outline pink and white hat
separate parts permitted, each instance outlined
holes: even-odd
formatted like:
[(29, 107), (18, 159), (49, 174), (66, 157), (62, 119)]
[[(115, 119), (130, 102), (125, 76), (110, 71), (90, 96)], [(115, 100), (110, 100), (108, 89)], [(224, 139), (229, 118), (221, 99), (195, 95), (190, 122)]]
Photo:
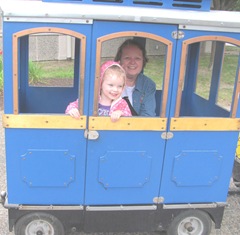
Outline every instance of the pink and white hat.
[(113, 61), (109, 60), (111, 61), (107, 61), (102, 64), (100, 71), (100, 83), (101, 85), (102, 81), (105, 71), (109, 68), (114, 65), (119, 66), (119, 68), (120, 68), (125, 72), (121, 65), (117, 62)]
[(125, 75), (125, 71), (122, 67), (118, 62), (113, 61), (109, 60), (111, 61), (107, 61), (102, 64), (100, 70), (100, 75), (99, 90), (99, 101), (101, 98), (100, 93), (101, 95), (101, 90), (102, 82), (104, 74), (108, 68), (109, 68), (114, 65), (118, 66), (124, 73)]

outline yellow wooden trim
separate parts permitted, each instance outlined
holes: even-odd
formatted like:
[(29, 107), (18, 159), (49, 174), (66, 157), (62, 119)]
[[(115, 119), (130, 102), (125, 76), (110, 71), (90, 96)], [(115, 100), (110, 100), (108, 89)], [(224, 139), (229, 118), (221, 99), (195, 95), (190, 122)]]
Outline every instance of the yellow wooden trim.
[(166, 129), (167, 118), (156, 118), (130, 117), (122, 117), (116, 122), (112, 122), (110, 118), (111, 117), (89, 117), (89, 130), (115, 130), (136, 131), (148, 131), (146, 130), (153, 131), (165, 131)]
[(106, 35), (98, 38), (98, 42), (100, 43), (109, 40), (121, 37), (141, 37), (149, 39), (151, 39), (162, 42), (167, 45), (168, 43), (172, 42), (167, 39), (163, 37), (159, 36), (155, 34), (149, 33), (138, 31), (126, 31), (124, 32), (119, 32)]
[(18, 67), (18, 38), (15, 34), (13, 37), (13, 78), (12, 76), (13, 82), (13, 104), (14, 114), (18, 114), (19, 110), (18, 103), (18, 90), (19, 86), (18, 81), (18, 72), (19, 74)]
[(222, 41), (222, 42), (234, 44), (240, 46), (240, 41), (237, 39), (232, 38), (224, 36), (213, 35), (210, 35), (206, 36), (200, 36), (193, 38), (188, 39), (183, 42), (184, 43), (189, 44), (187, 45), (192, 44), (197, 42), (210, 41)]
[(240, 91), (240, 69), (238, 72), (238, 76), (236, 88), (236, 93), (235, 91), (234, 97), (232, 111), (232, 118), (235, 118), (236, 116), (238, 104), (238, 102)]
[(240, 119), (238, 118), (234, 119), (230, 118), (172, 118), (170, 124), (170, 131), (239, 131), (240, 129)]
[(29, 114), (20, 115), (8, 114), (4, 114), (2, 120), (4, 129), (5, 128), (27, 128), (52, 129), (86, 129), (86, 116), (81, 116), (80, 119), (75, 119), (67, 115), (40, 115), (36, 114), (36, 115)]
[(82, 36), (81, 40), (81, 44), (80, 67), (80, 81), (79, 100), (79, 112), (82, 116), (83, 115), (84, 101), (84, 89), (85, 69), (86, 47), (86, 37), (84, 36)]
[(172, 43), (169, 41), (167, 45), (166, 63), (165, 68), (166, 66), (166, 69), (164, 79), (164, 83), (162, 99), (160, 118), (161, 117), (163, 118), (166, 117), (166, 111), (168, 95), (169, 87), (170, 75), (170, 71), (172, 62)]

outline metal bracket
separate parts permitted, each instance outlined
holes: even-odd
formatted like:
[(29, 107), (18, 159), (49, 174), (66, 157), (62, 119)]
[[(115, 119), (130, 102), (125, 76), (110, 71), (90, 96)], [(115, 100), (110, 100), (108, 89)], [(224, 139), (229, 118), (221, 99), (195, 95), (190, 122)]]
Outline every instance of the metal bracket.
[(171, 132), (163, 132), (161, 135), (162, 140), (163, 139), (168, 139), (166, 140), (173, 138), (173, 133)]
[(155, 204), (160, 204), (164, 202), (164, 197), (155, 197), (154, 196), (153, 201)]
[(99, 138), (99, 133), (97, 131), (93, 131), (85, 130), (84, 135), (85, 138), (91, 140), (95, 140)]
[(185, 37), (183, 36), (185, 36), (183, 31), (173, 31), (172, 34), (172, 38), (175, 39), (181, 39)]

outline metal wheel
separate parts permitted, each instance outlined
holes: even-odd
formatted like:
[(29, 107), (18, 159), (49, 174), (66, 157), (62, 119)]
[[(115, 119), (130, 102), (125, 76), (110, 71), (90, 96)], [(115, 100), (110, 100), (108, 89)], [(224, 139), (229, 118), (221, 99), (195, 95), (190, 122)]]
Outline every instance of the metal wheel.
[(64, 235), (64, 229), (62, 224), (55, 216), (45, 213), (30, 213), (20, 218), (16, 223), (14, 227), (15, 235)]
[(198, 210), (188, 210), (179, 214), (179, 215), (175, 217), (170, 226), (168, 230), (168, 235), (209, 235), (211, 231), (212, 222), (208, 214), (202, 211)]

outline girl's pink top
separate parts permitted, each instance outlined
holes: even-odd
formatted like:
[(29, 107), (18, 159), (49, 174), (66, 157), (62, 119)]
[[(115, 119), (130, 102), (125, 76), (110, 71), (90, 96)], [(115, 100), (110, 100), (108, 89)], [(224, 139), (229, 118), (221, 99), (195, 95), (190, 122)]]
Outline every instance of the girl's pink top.
[[(123, 112), (122, 116), (132, 116), (130, 109), (126, 101), (120, 97), (120, 98), (112, 102), (109, 114), (111, 115), (112, 112), (117, 111), (119, 110)], [(67, 107), (65, 111), (65, 114), (69, 114), (69, 111), (74, 108), (78, 108), (78, 99), (75, 101), (70, 103)]]
[(126, 101), (120, 97), (121, 98), (119, 98), (116, 100), (112, 102), (109, 114), (110, 116), (112, 112), (120, 110), (123, 113), (122, 116), (132, 116), (130, 109)]

